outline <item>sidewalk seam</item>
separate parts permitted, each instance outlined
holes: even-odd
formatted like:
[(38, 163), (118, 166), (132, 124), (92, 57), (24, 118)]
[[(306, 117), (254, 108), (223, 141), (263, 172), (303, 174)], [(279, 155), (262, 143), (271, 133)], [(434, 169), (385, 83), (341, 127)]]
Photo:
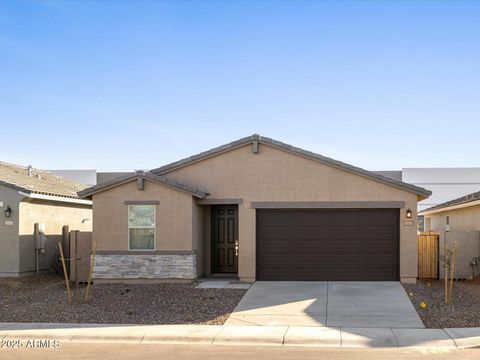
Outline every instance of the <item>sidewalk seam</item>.
[[(242, 319), (239, 319), (231, 316), (231, 315), (227, 318), (226, 322), (227, 321), (230, 319), (242, 322), (246, 324), (248, 324), (252, 326), (263, 326), (256, 323), (247, 321), (246, 321)], [(227, 326), (229, 326), (228, 324)]]
[(459, 348), (459, 347), (454, 338), (451, 336), (450, 335), (446, 330), (445, 328), (441, 330), (449, 337), (450, 338), (451, 338), (455, 345), (458, 350)]
[(291, 326), (287, 326), (287, 327), (284, 334), (283, 335), (282, 342), (282, 346), (284, 346), (285, 342), (285, 338), (288, 331), (290, 327)]
[(393, 330), (393, 328), (390, 328), (390, 330), (393, 336), (395, 343), (396, 347), (398, 348), (400, 347), (397, 339)]
[(343, 348), (343, 328), (341, 327), (339, 327), (340, 337), (340, 348)]
[(216, 337), (224, 330), (225, 326), (226, 325), (222, 325), (221, 329), (213, 336), (211, 341), (210, 344), (213, 345), (215, 340), (216, 340)]

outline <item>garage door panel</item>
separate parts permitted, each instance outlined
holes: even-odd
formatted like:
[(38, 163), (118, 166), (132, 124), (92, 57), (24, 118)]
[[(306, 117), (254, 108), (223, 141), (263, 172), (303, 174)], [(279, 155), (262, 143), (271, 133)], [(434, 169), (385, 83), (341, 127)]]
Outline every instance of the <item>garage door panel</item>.
[(257, 280), (345, 280), (399, 280), (399, 211), (394, 209), (321, 209), (289, 209), (287, 210), (257, 210)]
[(289, 254), (271, 254), (267, 255), (263, 255), (261, 260), (262, 260), (263, 263), (284, 262), (288, 262), (291, 258), (291, 255)]

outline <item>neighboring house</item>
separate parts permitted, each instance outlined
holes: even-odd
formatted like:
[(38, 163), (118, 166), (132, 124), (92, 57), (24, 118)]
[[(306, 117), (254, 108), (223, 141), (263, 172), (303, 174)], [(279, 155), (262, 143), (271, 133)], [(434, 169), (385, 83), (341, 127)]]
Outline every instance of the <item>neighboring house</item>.
[[(480, 192), (475, 192), (427, 209), (421, 212), (425, 219), (425, 231), (431, 231), (439, 233), (440, 237), (439, 245), (440, 253), (443, 254), (443, 250), (444, 242), (450, 243), (457, 241), (458, 252), (456, 270), (456, 276), (460, 278), (470, 278), (475, 272), (479, 273), (480, 257)], [(440, 265), (440, 276), (443, 277), (443, 269)]]
[(138, 279), (191, 279), (208, 274), (231, 274), (244, 281), (265, 280), (400, 280), (413, 283), (417, 277), (417, 259), (416, 214), (417, 202), (429, 197), (430, 191), (267, 138), (254, 135), (150, 171), (132, 173), (81, 191), (78, 196), (93, 200), (93, 237), (97, 244), (94, 278), (98, 281)]
[(0, 162), (0, 276), (18, 276), (36, 271), (36, 259), (35, 242), (33, 237), (34, 229), (34, 224), (38, 223), (45, 234), (47, 240), (44, 254), (39, 255), (39, 267), (44, 268), (50, 267), (53, 257), (58, 251), (57, 243), (62, 237), (62, 229), (63, 225), (69, 225), (71, 230), (91, 230), (91, 201), (78, 199), (77, 192), (87, 187), (82, 184), (56, 175), (47, 171)]
[(480, 167), (470, 168), (404, 168), (400, 171), (374, 171), (377, 173), (418, 186), (420, 186), (432, 191), (432, 196), (422, 201), (418, 205), (418, 210), (421, 211), (431, 207), (439, 205), (451, 200), (476, 191), (480, 188)]
[[(480, 168), (476, 168), (404, 168), (400, 171), (375, 171), (376, 173), (422, 187), (432, 191), (432, 196), (418, 203), (418, 212), (436, 206), (448, 201), (476, 191), (480, 188)], [(421, 232), (425, 230), (423, 215), (418, 215), (418, 230)]]

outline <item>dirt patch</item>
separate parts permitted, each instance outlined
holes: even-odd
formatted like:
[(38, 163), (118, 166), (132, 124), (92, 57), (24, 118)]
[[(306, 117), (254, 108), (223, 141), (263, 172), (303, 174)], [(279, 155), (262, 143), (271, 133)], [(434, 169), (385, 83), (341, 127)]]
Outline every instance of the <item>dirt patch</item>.
[(444, 298), (444, 282), (439, 280), (427, 281), (418, 281), (417, 285), (407, 284), (403, 284), (412, 302), (424, 323), (427, 328), (435, 328), (476, 327), (480, 327), (480, 279), (476, 279), (472, 281), (458, 282), (454, 282), (453, 304), (447, 305)]
[(149, 284), (145, 285), (109, 284), (96, 285), (92, 287), (90, 300), (90, 304), (82, 304), (85, 288), (82, 286), (77, 289), (73, 285), (73, 305), (68, 305), (66, 298), (66, 287), (61, 278), (50, 275), (42, 275), (19, 279), (0, 279), (0, 322), (49, 322), (72, 323), (142, 324), (223, 324), (247, 290), (239, 289), (196, 289), (194, 284)]

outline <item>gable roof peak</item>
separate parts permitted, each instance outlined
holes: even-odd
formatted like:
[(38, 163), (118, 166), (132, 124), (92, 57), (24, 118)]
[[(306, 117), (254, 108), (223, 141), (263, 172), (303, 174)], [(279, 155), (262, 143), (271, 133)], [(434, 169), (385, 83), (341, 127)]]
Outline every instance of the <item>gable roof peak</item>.
[(240, 139), (220, 146), (183, 159), (151, 170), (149, 172), (159, 175), (164, 175), (178, 168), (186, 166), (196, 162), (201, 161), (206, 159), (251, 143), (257, 141), (262, 144), (268, 145), (299, 156), (315, 161), (352, 173), (414, 193), (420, 196), (424, 199), (431, 195), (431, 191), (402, 181), (391, 178), (351, 165), (342, 162), (325, 156), (290, 145), (274, 139), (262, 136), (258, 134), (254, 134)]
[(160, 176), (147, 171), (137, 170), (137, 171), (125, 174), (125, 175), (106, 181), (78, 192), (78, 196), (81, 198), (88, 198), (95, 194), (126, 183), (133, 181), (138, 178), (143, 178), (150, 181), (161, 184), (192, 195), (202, 199), (207, 197), (207, 193), (194, 187), (193, 186), (177, 182), (176, 180), (170, 179), (164, 176)]

